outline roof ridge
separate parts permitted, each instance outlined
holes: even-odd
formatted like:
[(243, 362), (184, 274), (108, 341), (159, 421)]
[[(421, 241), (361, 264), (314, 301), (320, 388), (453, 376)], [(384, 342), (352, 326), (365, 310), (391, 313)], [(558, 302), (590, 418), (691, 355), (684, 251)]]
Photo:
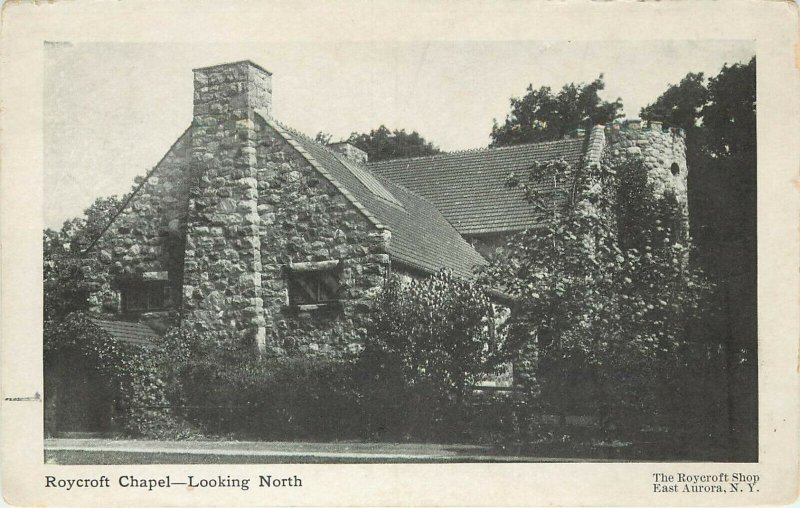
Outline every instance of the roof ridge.
[(306, 134), (274, 118), (270, 119), (270, 121), (275, 124), (287, 131), (290, 134), (318, 144), (319, 146), (324, 147), (321, 143), (319, 143)]
[(436, 159), (454, 155), (459, 155), (475, 153), (502, 151), (523, 147), (538, 146), (550, 144), (561, 143), (569, 141), (579, 141), (584, 138), (570, 138), (547, 141), (535, 142), (495, 147), (487, 147), (457, 150), (431, 155), (389, 159), (377, 161), (368, 162), (368, 165), (377, 165), (387, 163), (398, 163), (404, 161), (427, 159)]
[[(374, 177), (381, 179), (388, 180), (392, 184), (400, 188), (406, 192), (424, 201), (430, 205), (435, 207), (434, 203), (425, 197), (403, 185), (386, 175), (374, 172), (369, 168), (369, 164), (364, 164), (358, 161), (349, 161), (347, 162), (353, 162), (362, 169), (366, 170)], [(274, 119), (273, 122), (289, 132), (316, 144), (320, 147), (339, 160), (341, 154), (318, 142), (300, 131)], [(402, 159), (393, 159), (397, 161)], [(458, 230), (453, 226), (456, 231)]]

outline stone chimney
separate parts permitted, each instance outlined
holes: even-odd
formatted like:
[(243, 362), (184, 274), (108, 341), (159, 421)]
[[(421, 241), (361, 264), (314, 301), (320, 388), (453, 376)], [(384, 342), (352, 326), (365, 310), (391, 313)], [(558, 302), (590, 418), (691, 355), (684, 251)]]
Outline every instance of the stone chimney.
[(258, 202), (256, 149), (257, 139), (255, 112), (267, 117), (271, 116), (271, 74), (248, 60), (194, 70), (194, 115), (192, 127), (191, 162), (191, 182), (187, 223), (182, 320), (196, 329), (230, 332), (258, 346), (261, 351), (265, 349), (266, 327), (261, 288), (260, 218), (257, 211)]
[(209, 115), (229, 114), (239, 120), (249, 116), (249, 112), (256, 111), (271, 118), (272, 106), (272, 92), (271, 73), (259, 66), (249, 61), (242, 61), (233, 63), (194, 69), (194, 121), (201, 120)]
[(327, 146), (332, 150), (344, 155), (346, 157), (359, 163), (366, 164), (368, 161), (368, 154), (350, 142), (344, 141), (343, 142), (329, 143)]

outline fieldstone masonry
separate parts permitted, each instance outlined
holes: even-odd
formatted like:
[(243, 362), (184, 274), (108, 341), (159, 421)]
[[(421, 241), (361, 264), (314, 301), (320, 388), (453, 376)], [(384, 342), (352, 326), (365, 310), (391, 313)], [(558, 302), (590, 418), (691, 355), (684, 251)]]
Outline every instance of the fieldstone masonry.
[(256, 151), (257, 139), (254, 108), (271, 112), (271, 75), (247, 61), (195, 70), (194, 114), (192, 130), (192, 151), (190, 171), (192, 182), (189, 195), (183, 291), (183, 318), (202, 329), (237, 330), (264, 350), (266, 338), (266, 325), (261, 294), (261, 250), (260, 233), (261, 219), (258, 213), (258, 175)]
[[(331, 183), (310, 163), (307, 157), (287, 141), (288, 133), (281, 134), (265, 120), (259, 122), (259, 141), (257, 149), (258, 185), (258, 211), (261, 221), (261, 237), (262, 295), (269, 332), (269, 349), (277, 354), (292, 353), (321, 353), (335, 355), (363, 344), (365, 329), (364, 317), (374, 293), (383, 286), (389, 267), (388, 244), (390, 237), (388, 231), (377, 228)], [(297, 265), (304, 268), (335, 265), (342, 290), (341, 305), (330, 307), (311, 306), (289, 307), (286, 271)]]
[[(157, 166), (135, 186), (129, 201), (96, 242), (87, 261), (87, 273), (94, 277), (95, 291), (90, 298), (94, 312), (120, 314), (120, 290), (126, 283), (156, 279), (168, 281), (169, 293), (166, 309), (137, 316), (160, 330), (180, 322), (200, 330), (234, 331), (266, 354), (323, 354), (334, 357), (361, 346), (365, 340), (367, 310), (392, 269), (389, 251), (392, 235), (297, 142), (296, 135), (272, 120), (271, 73), (247, 61), (194, 70), (194, 116), (192, 125), (176, 142)], [(625, 126), (594, 127), (588, 136), (584, 163), (598, 163), (603, 152), (641, 154), (658, 195), (672, 193), (686, 207), (686, 181), (685, 138), (682, 130), (664, 129), (656, 121), (645, 127), (635, 122)], [(289, 279), (292, 273), (322, 268), (335, 271), (341, 292), (336, 304), (289, 305)], [(363, 163), (364, 153), (343, 142), (330, 148)], [(487, 254), (506, 241), (503, 233), (482, 240)], [(400, 264), (393, 271), (403, 274)]]
[(137, 178), (128, 204), (110, 224), (108, 228), (96, 241), (92, 250), (95, 255), (86, 257), (87, 271), (93, 278), (94, 290), (90, 296), (90, 308), (97, 313), (119, 314), (121, 310), (120, 288), (126, 284), (143, 280), (152, 275), (162, 276), (166, 274), (169, 285), (169, 293), (166, 304), (171, 310), (146, 313), (140, 317), (159, 330), (178, 323), (183, 279), (186, 214), (189, 198), (189, 181), (187, 173), (191, 151), (191, 129), (188, 129), (173, 145), (162, 159), (147, 176)]
[(679, 128), (664, 128), (661, 122), (653, 121), (646, 123), (636, 120), (623, 125), (616, 123), (606, 128), (607, 150), (616, 155), (625, 153), (636, 156), (641, 156), (648, 173), (648, 179), (653, 185), (656, 198), (670, 195), (674, 197), (683, 210), (683, 229), (688, 232), (688, 170), (686, 160), (686, 143), (685, 132)]
[(644, 125), (639, 121), (633, 121), (624, 127), (617, 122), (606, 129), (608, 149), (615, 153), (624, 153), (641, 156), (648, 171), (649, 180), (654, 184), (657, 196), (662, 196), (668, 193), (674, 194), (682, 204), (687, 204), (687, 180), (688, 174), (686, 160), (686, 147), (685, 134), (682, 129), (674, 128), (663, 129), (661, 122), (652, 121)]

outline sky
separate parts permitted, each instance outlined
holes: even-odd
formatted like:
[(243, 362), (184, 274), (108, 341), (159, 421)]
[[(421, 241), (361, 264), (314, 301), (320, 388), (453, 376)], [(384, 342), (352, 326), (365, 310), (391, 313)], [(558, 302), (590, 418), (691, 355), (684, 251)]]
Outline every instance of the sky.
[(192, 68), (248, 59), (273, 72), (273, 113), (281, 122), (313, 136), (320, 131), (331, 133), (335, 139), (345, 138), (352, 132), (367, 132), (383, 124), (392, 129), (413, 130), (446, 151), (487, 147), (494, 118), (501, 122), (509, 111), (509, 98), (524, 95), (527, 85), (559, 87), (571, 82), (590, 82), (602, 73), (607, 87), (600, 95), (607, 100), (622, 99), (627, 118), (637, 117), (640, 109), (689, 72), (702, 72), (713, 77), (725, 63), (747, 62), (754, 54), (753, 41), (601, 41), (373, 42), (238, 44), (48, 43), (45, 49), (44, 118), (44, 226), (58, 228), (64, 220), (78, 216), (98, 197), (129, 192), (135, 176), (147, 173), (192, 121)]

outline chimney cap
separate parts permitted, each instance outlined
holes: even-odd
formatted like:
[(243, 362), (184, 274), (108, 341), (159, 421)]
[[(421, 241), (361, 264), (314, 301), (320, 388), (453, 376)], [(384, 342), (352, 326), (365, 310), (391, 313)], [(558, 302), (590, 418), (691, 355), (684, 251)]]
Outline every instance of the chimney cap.
[(329, 143), (326, 146), (330, 149), (351, 159), (364, 163), (368, 162), (368, 156), (367, 152), (361, 149), (351, 142), (346, 140), (342, 141)]
[(246, 64), (255, 68), (271, 76), (273, 74), (266, 69), (250, 60), (242, 60), (238, 61), (201, 67), (192, 69), (194, 73), (195, 72), (225, 67), (230, 67), (239, 65)]

